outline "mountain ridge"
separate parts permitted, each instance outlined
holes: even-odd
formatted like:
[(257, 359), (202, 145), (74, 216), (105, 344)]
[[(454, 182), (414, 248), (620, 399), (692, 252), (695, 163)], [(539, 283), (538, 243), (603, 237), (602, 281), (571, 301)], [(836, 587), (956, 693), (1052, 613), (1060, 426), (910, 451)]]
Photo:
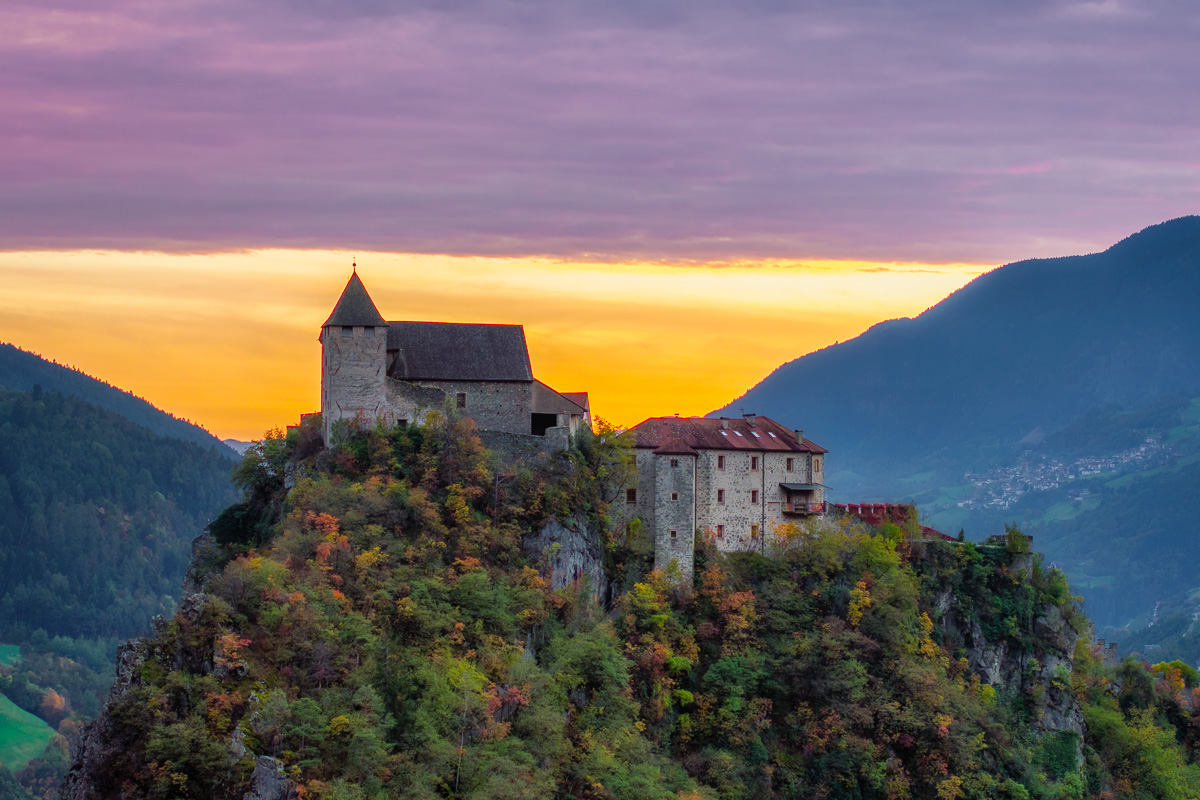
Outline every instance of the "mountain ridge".
[(1194, 394), (1200, 378), (1200, 330), (1188, 302), (1200, 289), (1200, 217), (1190, 215), (1149, 227), (1096, 254), (1018, 261), (983, 274), (919, 315), (880, 322), (859, 336), (788, 362), (713, 415), (741, 407), (814, 432), (839, 462), (879, 476), (912, 458), (894, 458), (896, 451), (920, 450), (935, 466), (942, 448), (1015, 442), (1037, 427), (1058, 428), (1092, 407), (1108, 404), (1136, 405), (1166, 393)]
[(234, 450), (200, 425), (178, 417), (155, 406), (145, 399), (77, 369), (48, 359), (10, 343), (0, 342), (0, 386), (15, 390), (28, 391), (39, 385), (46, 391), (56, 391), (116, 413), (158, 434), (208, 447), (216, 446), (220, 452), (232, 460), (240, 457)]

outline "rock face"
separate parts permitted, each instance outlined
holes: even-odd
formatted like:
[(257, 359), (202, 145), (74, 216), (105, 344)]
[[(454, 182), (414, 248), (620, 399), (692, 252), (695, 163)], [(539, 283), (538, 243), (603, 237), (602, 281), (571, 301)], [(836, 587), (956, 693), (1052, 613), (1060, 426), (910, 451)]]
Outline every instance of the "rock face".
[(1048, 604), (1040, 607), (1033, 623), (1033, 646), (1022, 647), (1007, 639), (989, 642), (978, 619), (962, 613), (952, 593), (948, 589), (937, 598), (934, 609), (940, 613), (945, 634), (960, 636), (966, 646), (968, 665), (986, 683), (997, 689), (1022, 692), (1032, 699), (1033, 725), (1042, 734), (1072, 733), (1077, 735), (1077, 762), (1081, 759), (1084, 728), (1082, 711), (1071, 686), (1070, 676), (1073, 669), (1075, 648), (1080, 635), (1063, 616), (1057, 607)]
[(263, 756), (258, 759), (250, 781), (250, 789), (243, 796), (243, 800), (287, 800), (295, 796), (292, 784), (285, 776), (281, 763), (274, 758)]
[(551, 571), (552, 587), (557, 588), (574, 584), (586, 577), (590, 578), (593, 595), (603, 599), (607, 588), (603, 568), (603, 553), (598, 532), (595, 527), (577, 518), (571, 518), (564, 522), (554, 519), (546, 523), (536, 536), (527, 537), (523, 544), (526, 553), (532, 557), (544, 556), (548, 560)]

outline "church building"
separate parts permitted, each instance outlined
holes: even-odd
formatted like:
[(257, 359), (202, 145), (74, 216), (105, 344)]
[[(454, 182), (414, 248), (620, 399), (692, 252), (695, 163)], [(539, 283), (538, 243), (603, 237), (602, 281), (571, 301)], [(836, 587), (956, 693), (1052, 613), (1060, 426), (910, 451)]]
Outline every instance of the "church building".
[(322, 411), (325, 441), (331, 442), (334, 424), (341, 420), (361, 419), (367, 422), (419, 424), (429, 412), (443, 409), (447, 404), (475, 421), (481, 434), (488, 434), (503, 447), (526, 437), (538, 438), (526, 446), (551, 451), (564, 450), (580, 426), (591, 427), (587, 392), (559, 393), (533, 376), (523, 329), (521, 325), (398, 321), (384, 320), (355, 270), (321, 331), (322, 357)]

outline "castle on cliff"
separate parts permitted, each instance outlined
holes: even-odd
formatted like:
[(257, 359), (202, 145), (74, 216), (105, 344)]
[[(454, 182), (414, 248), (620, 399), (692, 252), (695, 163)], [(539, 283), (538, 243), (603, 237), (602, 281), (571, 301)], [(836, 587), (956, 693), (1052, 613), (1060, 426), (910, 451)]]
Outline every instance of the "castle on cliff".
[(321, 409), (325, 442), (332, 442), (335, 426), (342, 420), (380, 421), (388, 425), (418, 423), (430, 412), (449, 405), (474, 420), (487, 445), (503, 450), (552, 451), (567, 449), (571, 435), (592, 424), (587, 392), (559, 393), (533, 376), (522, 325), (399, 321), (386, 321), (378, 310), (355, 269), (319, 335), (322, 349)]
[[(352, 420), (390, 425), (422, 422), (427, 413), (449, 406), (474, 420), (485, 445), (507, 456), (564, 451), (581, 427), (592, 427), (587, 392), (560, 393), (534, 377), (521, 325), (398, 321), (384, 320), (355, 270), (321, 330), (322, 360), (322, 411), (325, 442), (332, 443), (338, 422)], [(687, 417), (650, 418), (631, 429), (636, 455), (637, 480), (616, 503), (615, 516), (627, 524), (639, 519), (655, 543), (655, 565), (661, 569), (676, 563), (684, 577), (692, 574), (697, 533), (708, 533), (721, 551), (763, 551), (777, 526), (825, 514), (824, 448), (765, 416), (745, 415), (739, 419)]]

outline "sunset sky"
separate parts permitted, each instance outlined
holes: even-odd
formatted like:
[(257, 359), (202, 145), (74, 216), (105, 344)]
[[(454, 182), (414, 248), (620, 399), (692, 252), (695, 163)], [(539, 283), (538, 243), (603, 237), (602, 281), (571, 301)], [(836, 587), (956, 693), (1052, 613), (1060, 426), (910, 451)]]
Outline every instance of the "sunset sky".
[(25, 3), (14, 0), (0, 12), (0, 339), (99, 376), (225, 437), (250, 438), (318, 406), (318, 331), (358, 256), (361, 274), (386, 318), (523, 323), (537, 375), (561, 390), (589, 389), (596, 412), (626, 425), (651, 414), (702, 413), (729, 401), (783, 362), (856, 334), (881, 319), (918, 313), (987, 268), (1024, 258), (1094, 252), (1147, 225), (1198, 211), (1200, 196), (1199, 10), (1193, 2), (875, 2), (484, 0), (390, 3), (383, 0), (213, 1), (77, 0)]

